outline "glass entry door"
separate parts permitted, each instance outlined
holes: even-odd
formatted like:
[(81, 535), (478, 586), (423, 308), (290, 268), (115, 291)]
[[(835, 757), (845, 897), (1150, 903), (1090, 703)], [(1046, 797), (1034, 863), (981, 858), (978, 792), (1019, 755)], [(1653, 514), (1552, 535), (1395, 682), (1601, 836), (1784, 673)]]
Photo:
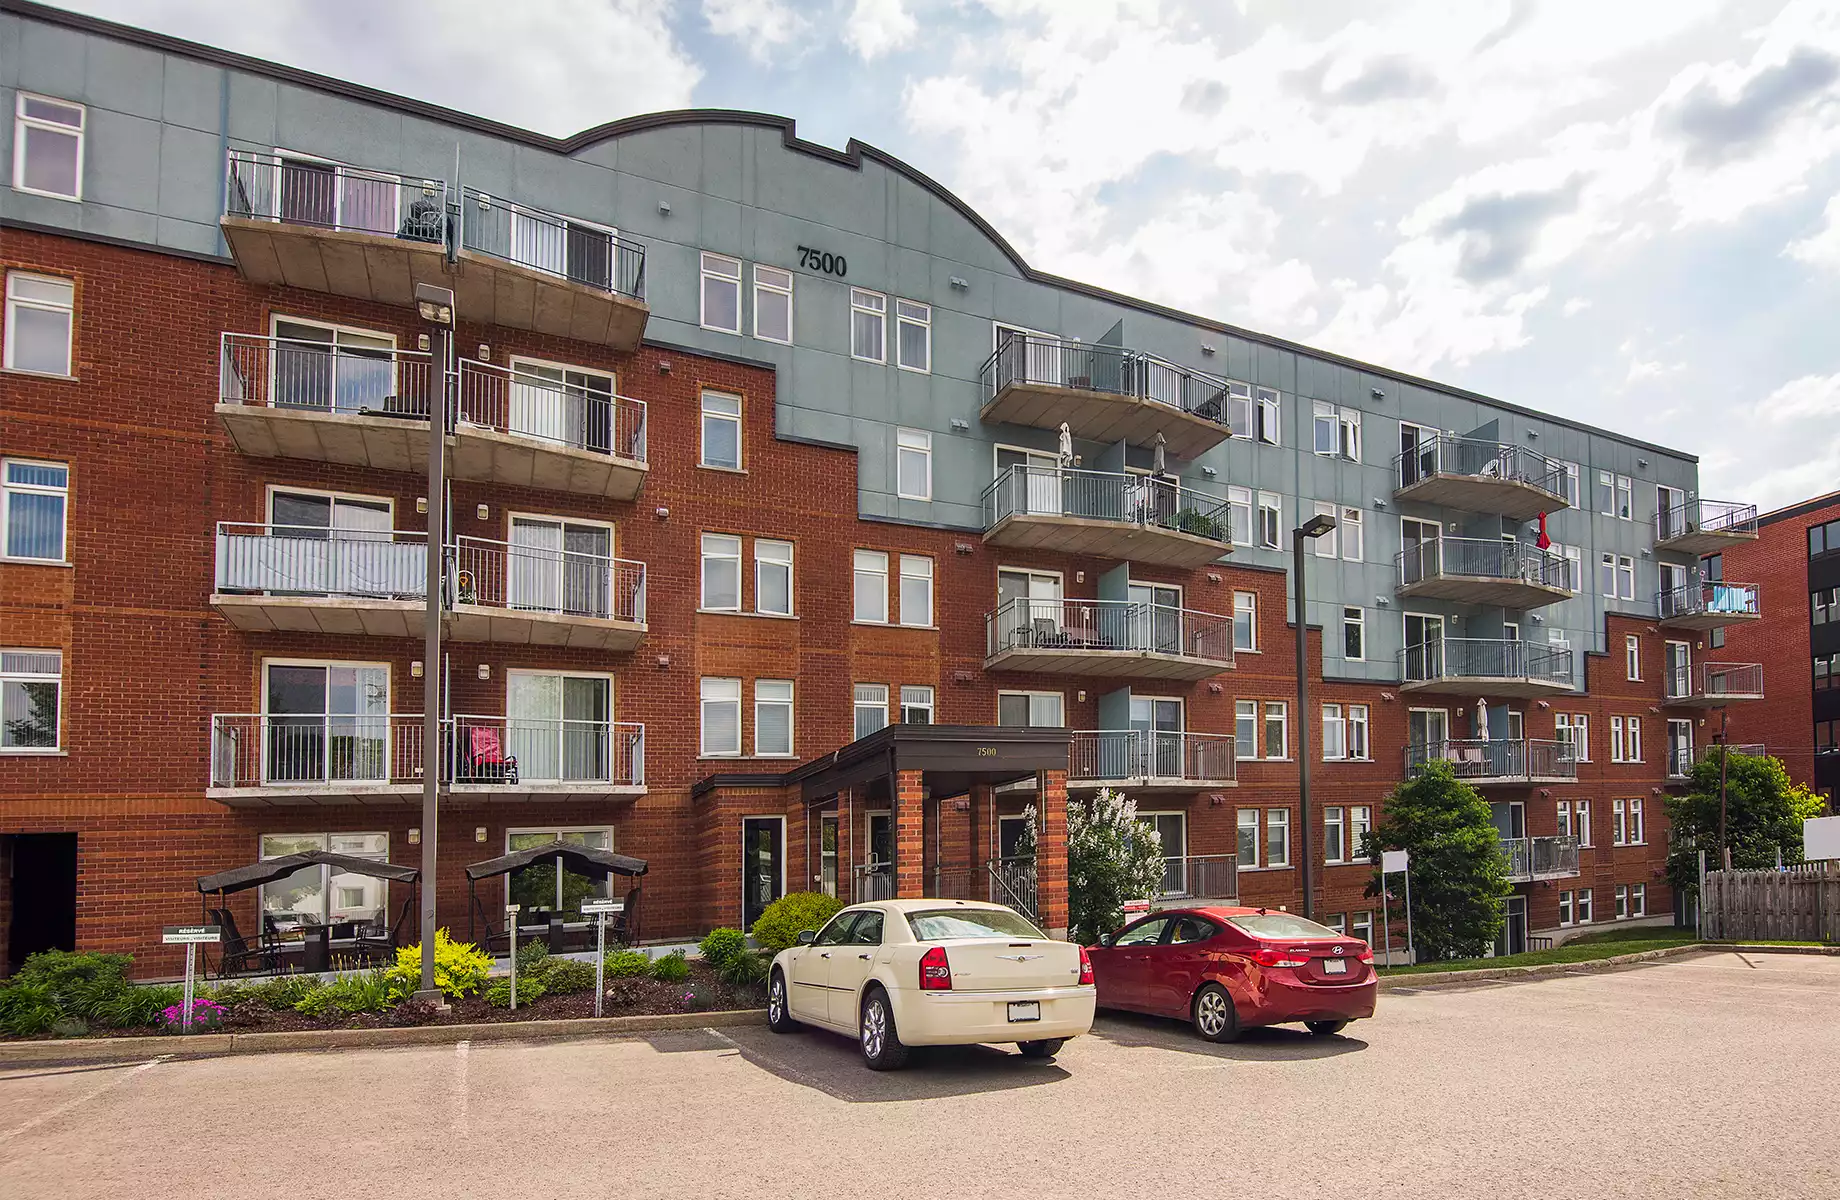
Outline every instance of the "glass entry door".
[(1506, 921), (1496, 940), (1494, 951), (1497, 956), (1525, 953), (1527, 949), (1527, 926), (1526, 897), (1519, 895), (1513, 895), (1506, 898)]
[(752, 818), (743, 819), (743, 927), (750, 930), (763, 911), (784, 893), (784, 819), (779, 817)]

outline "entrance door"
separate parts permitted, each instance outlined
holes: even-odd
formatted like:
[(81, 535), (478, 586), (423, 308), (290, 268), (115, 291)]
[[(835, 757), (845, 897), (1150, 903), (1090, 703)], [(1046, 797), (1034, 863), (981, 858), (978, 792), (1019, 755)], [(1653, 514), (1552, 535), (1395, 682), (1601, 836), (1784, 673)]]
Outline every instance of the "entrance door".
[(1130, 717), (1136, 760), (1128, 774), (1136, 777), (1183, 778), (1182, 734), (1184, 727), (1183, 703), (1180, 699), (1133, 696), (1130, 701)]
[(1440, 678), (1444, 669), (1444, 622), (1442, 617), (1407, 613), (1405, 620), (1404, 676), (1407, 681), (1425, 681)]
[(1128, 587), (1128, 598), (1132, 608), (1131, 649), (1145, 650), (1178, 655), (1183, 649), (1182, 623), (1182, 593), (1180, 588), (1164, 585), (1131, 583)]
[(819, 888), (824, 894), (834, 897), (838, 896), (838, 816), (834, 812), (820, 816), (820, 859)]
[(0, 839), (10, 857), (9, 895), (11, 906), (8, 948), (8, 972), (19, 968), (29, 954), (50, 950), (75, 951), (77, 868), (77, 836), (74, 832), (43, 834), (22, 834)]
[(1496, 940), (1494, 949), (1497, 956), (1525, 953), (1527, 949), (1527, 926), (1526, 897), (1519, 895), (1512, 895), (1506, 898), (1506, 921)]
[(743, 929), (750, 929), (764, 910), (784, 893), (784, 856), (785, 822), (783, 817), (751, 817), (743, 819)]

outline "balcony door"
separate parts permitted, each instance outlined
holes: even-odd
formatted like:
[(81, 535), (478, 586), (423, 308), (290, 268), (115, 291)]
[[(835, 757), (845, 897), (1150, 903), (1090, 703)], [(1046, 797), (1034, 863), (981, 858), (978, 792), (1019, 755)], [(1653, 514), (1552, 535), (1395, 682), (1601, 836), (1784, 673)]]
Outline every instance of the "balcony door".
[(997, 478), (1004, 481), (998, 516), (1014, 515), (1057, 516), (1063, 513), (1063, 477), (1058, 456), (1000, 447), (996, 451)]
[(604, 782), (613, 780), (612, 682), (609, 677), (513, 671), (507, 675), (507, 717), (509, 752), (516, 757), (520, 780)]
[(611, 375), (557, 365), (523, 360), (513, 360), (508, 426), (510, 432), (567, 446), (603, 453), (611, 452), (615, 381)]
[(1134, 583), (1128, 585), (1128, 598), (1131, 605), (1132, 635), (1131, 648), (1179, 655), (1183, 651), (1182, 623), (1182, 590), (1177, 586)]
[[(1066, 382), (1067, 374), (1062, 352), (1062, 344), (1055, 335), (994, 322), (995, 348), (1004, 355), (1000, 361), (1009, 367), (1011, 381), (1060, 386)], [(1076, 386), (1091, 387), (1089, 380)]]
[(1409, 486), (1436, 472), (1437, 435), (1435, 430), (1402, 421), (1399, 426), (1401, 442), (1400, 477), (1399, 483), (1401, 487)]
[(1164, 876), (1161, 890), (1163, 895), (1187, 895), (1186, 876), (1186, 815), (1181, 812), (1163, 812), (1159, 813), (1139, 813), (1139, 820), (1159, 833), (1165, 864)]
[(1667, 641), (1664, 647), (1666, 694), (1669, 698), (1690, 695), (1692, 690), (1691, 646), (1689, 642)]
[(1440, 616), (1417, 614), (1405, 614), (1404, 678), (1408, 681), (1426, 681), (1440, 678), (1444, 672), (1444, 619)]
[(1446, 709), (1411, 709), (1408, 713), (1408, 747), (1414, 750), (1414, 757), (1426, 759), (1442, 757), (1447, 749), (1449, 715)]
[(1664, 618), (1691, 611), (1693, 607), (1693, 598), (1688, 595), (1688, 573), (1685, 565), (1663, 562), (1658, 564), (1661, 590), (1659, 601), (1659, 614)]
[(1128, 774), (1133, 777), (1183, 778), (1183, 755), (1184, 707), (1182, 699), (1132, 696), (1130, 700), (1130, 719), (1136, 760)]
[(389, 668), (382, 665), (269, 663), (265, 665), (263, 736), (264, 783), (281, 785), (334, 782), (386, 782), (389, 778)]
[(1401, 525), (1403, 553), (1401, 559), (1401, 584), (1410, 585), (1440, 575), (1440, 550), (1441, 526), (1436, 522), (1423, 521), (1411, 518), (1402, 518)]
[(1666, 540), (1685, 533), (1685, 495), (1682, 490), (1664, 485), (1656, 485), (1657, 507), (1656, 532), (1657, 540)]
[(1064, 607), (1062, 601), (1062, 578), (1057, 574), (1000, 569), (998, 573), (996, 649), (1001, 650), (1031, 645), (1056, 644), (1061, 637), (1064, 624)]
[(278, 317), (273, 320), (272, 369), (270, 404), (275, 407), (301, 408), (347, 414), (401, 410), (393, 358), (396, 346), (391, 336)]
[(1690, 719), (1668, 719), (1668, 773), (1672, 776), (1685, 776), (1690, 773), (1693, 763), (1693, 725)]
[(1502, 802), (1490, 802), (1491, 813), (1499, 838), (1506, 840), (1518, 840), (1526, 837), (1524, 804), (1518, 801)]
[(611, 526), (551, 518), (516, 516), (511, 519), (508, 571), (507, 604), (513, 608), (606, 619), (612, 617), (612, 565), (613, 531)]
[(393, 543), (393, 505), (385, 499), (273, 490), (269, 498), (269, 537), (265, 539), (236, 538), (225, 586), (299, 595), (388, 596), (421, 594), (426, 572), (425, 549), (412, 543)]

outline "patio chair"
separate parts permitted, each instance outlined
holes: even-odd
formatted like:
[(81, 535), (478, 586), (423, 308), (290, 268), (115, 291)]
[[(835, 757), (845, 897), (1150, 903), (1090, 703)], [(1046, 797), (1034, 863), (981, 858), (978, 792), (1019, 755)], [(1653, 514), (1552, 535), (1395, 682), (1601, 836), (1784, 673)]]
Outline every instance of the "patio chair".
[(402, 934), (410, 920), (416, 899), (412, 896), (404, 901), (395, 924), (387, 929), (381, 929), (381, 921), (377, 933), (358, 936), (356, 940), (356, 954), (367, 963), (373, 962), (386, 967), (395, 962), (397, 947), (403, 945)]
[(272, 942), (266, 937), (252, 940), (241, 935), (232, 913), (226, 908), (208, 910), (209, 923), (216, 925), (220, 931), (218, 976), (222, 977), (234, 974), (245, 974), (275, 970), (275, 956)]
[(1031, 635), (1033, 645), (1042, 647), (1054, 645), (1060, 640), (1061, 631), (1057, 623), (1052, 618), (1036, 617), (1031, 622)]
[(608, 934), (622, 943), (630, 946), (636, 943), (639, 931), (639, 908), (642, 889), (634, 886), (625, 896), (623, 912), (608, 917)]
[(498, 729), (476, 725), (469, 728), (469, 779), (474, 782), (491, 782), (514, 784), (518, 783), (518, 766), (516, 757), (504, 753)]

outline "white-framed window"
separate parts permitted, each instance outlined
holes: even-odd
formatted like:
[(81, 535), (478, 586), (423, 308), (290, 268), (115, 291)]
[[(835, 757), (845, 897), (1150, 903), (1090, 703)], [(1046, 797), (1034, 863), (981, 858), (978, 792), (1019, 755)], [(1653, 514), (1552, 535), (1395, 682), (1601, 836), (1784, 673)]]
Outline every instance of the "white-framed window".
[(1323, 855), (1325, 864), (1335, 864), (1344, 862), (1347, 855), (1345, 809), (1341, 806), (1326, 806), (1323, 811), (1324, 815)]
[(67, 377), (72, 374), (72, 346), (74, 322), (74, 284), (71, 280), (10, 270), (6, 276), (4, 344), (4, 365), (7, 369)]
[(1636, 579), (1634, 558), (1630, 556), (1615, 556), (1615, 569), (1616, 585), (1615, 598), (1626, 600), (1634, 600), (1636, 593)]
[(1260, 387), (1255, 391), (1256, 421), (1256, 440), (1273, 445), (1280, 445), (1280, 395), (1275, 389)]
[(999, 692), (997, 723), (1004, 726), (1033, 726), (1064, 727), (1064, 694), (1057, 692)]
[[(317, 864), (303, 868), (278, 881), (260, 886), (258, 904), (264, 923), (271, 921), (285, 933), (307, 926), (353, 921), (377, 929), (388, 928), (388, 883), (382, 879), (338, 871), (327, 865)], [(389, 862), (388, 834), (383, 832), (266, 834), (258, 836), (259, 858), (265, 860), (311, 851), (326, 851), (375, 862)]]
[(858, 683), (853, 686), (853, 709), (855, 738), (859, 739), (886, 727), (889, 722), (889, 687), (885, 684), (870, 684)]
[(1615, 477), (1611, 471), (1599, 470), (1596, 477), (1597, 510), (1601, 516), (1615, 517)]
[(1621, 846), (1626, 844), (1627, 835), (1626, 824), (1626, 801), (1622, 799), (1612, 799), (1612, 846)]
[(1363, 862), (1363, 848), (1365, 839), (1372, 829), (1372, 814), (1373, 810), (1371, 805), (1349, 806), (1349, 845), (1348, 852), (1351, 859)]
[(1577, 891), (1574, 898), (1576, 923), (1581, 925), (1592, 924), (1592, 889), (1586, 888)]
[(1346, 915), (1342, 913), (1335, 913), (1323, 918), (1321, 923), (1332, 930), (1338, 937), (1346, 935)]
[(1632, 480), (1628, 476), (1618, 475), (1616, 479), (1616, 494), (1617, 518), (1623, 520), (1632, 520), (1634, 515), (1632, 502), (1633, 492)]
[(1643, 763), (1642, 729), (1641, 718), (1632, 716), (1625, 719), (1625, 741), (1626, 763)]
[(925, 556), (901, 555), (899, 559), (900, 582), (899, 618), (902, 625), (927, 627), (933, 625), (933, 559)]
[(935, 689), (931, 686), (905, 685), (900, 688), (900, 721), (904, 724), (935, 724)]
[(1350, 935), (1367, 943), (1371, 946), (1373, 942), (1373, 921), (1374, 915), (1372, 909), (1352, 914), (1350, 929)]
[(857, 549), (854, 553), (854, 608), (853, 619), (858, 622), (887, 624), (888, 620), (888, 555), (883, 552)]
[(1629, 893), (1630, 897), (1629, 914), (1630, 918), (1641, 918), (1646, 916), (1646, 885), (1639, 883), (1630, 886)]
[(1591, 817), (1592, 804), (1590, 800), (1581, 799), (1573, 801), (1573, 823), (1575, 835), (1581, 848), (1590, 848), (1593, 844), (1592, 822)]
[(1322, 708), (1323, 718), (1322, 757), (1324, 761), (1341, 761), (1347, 757), (1346, 738), (1346, 724), (1342, 704), (1324, 704)]
[(754, 337), (789, 345), (793, 340), (793, 276), (791, 272), (758, 264), (753, 267), (754, 287)]
[(741, 608), (741, 538), (737, 536), (707, 533), (701, 536), (701, 590), (700, 607), (705, 610), (738, 612)]
[(759, 679), (754, 683), (755, 705), (755, 755), (765, 757), (790, 757), (794, 755), (794, 682), (790, 680)]
[(1365, 618), (1364, 609), (1353, 606), (1345, 606), (1342, 610), (1342, 646), (1344, 659), (1350, 661), (1365, 661)]
[(1361, 461), (1361, 413), (1356, 409), (1341, 407), (1322, 401), (1314, 401), (1313, 406), (1314, 453), (1322, 456), (1337, 457), (1356, 462)]
[(1600, 555), (1600, 571), (1599, 578), (1601, 595), (1605, 598), (1616, 599), (1616, 557), (1613, 553), (1605, 552)]
[(1623, 920), (1628, 918), (1629, 910), (1628, 889), (1626, 885), (1617, 884), (1614, 888), (1615, 919)]
[[(1338, 541), (1339, 527), (1334, 527), (1324, 534), (1312, 540), (1312, 554), (1319, 558), (1334, 559), (1338, 557)], [(1313, 506), (1315, 515), (1327, 517), (1333, 522), (1337, 516), (1339, 509), (1335, 504), (1318, 501)]]
[(1252, 592), (1236, 592), (1234, 593), (1233, 642), (1235, 651), (1255, 652), (1257, 648), (1257, 594)]
[(1287, 706), (1285, 702), (1268, 702), (1264, 703), (1264, 757), (1268, 759), (1281, 760), (1288, 757), (1288, 735)]
[(1634, 634), (1625, 636), (1625, 655), (1626, 677), (1627, 681), (1641, 681), (1641, 669), (1640, 638)]
[(901, 299), (896, 299), (896, 365), (901, 369), (924, 373), (930, 373), (931, 353), (932, 310), (930, 305)]
[(700, 757), (735, 757), (741, 754), (741, 680), (737, 678), (703, 677), (700, 682), (701, 720)]
[(2, 459), (0, 469), (0, 556), (11, 559), (60, 563), (66, 561), (69, 470), (66, 464), (22, 459)]
[(13, 186), (17, 190), (69, 200), (81, 200), (86, 118), (86, 106), (21, 91), (16, 95)]
[(1347, 758), (1352, 761), (1364, 761), (1369, 759), (1369, 711), (1367, 705), (1351, 705), (1346, 709), (1346, 742)]
[(1266, 809), (1267, 866), (1277, 868), (1290, 866), (1290, 810), (1286, 808)]
[(769, 615), (790, 616), (793, 612), (793, 572), (794, 546), (791, 542), (756, 538), (753, 545), (756, 578), (755, 612)]
[(1568, 572), (1571, 592), (1575, 595), (1582, 593), (1584, 578), (1582, 570), (1582, 550), (1579, 546), (1555, 545), (1554, 549), (1564, 557), (1568, 565)]
[(897, 430), (897, 495), (902, 499), (932, 500), (932, 436), (930, 432), (903, 428)]
[(1231, 485), (1227, 488), (1229, 512), (1229, 538), (1234, 545), (1251, 546), (1254, 540), (1254, 530), (1252, 490), (1243, 486)]
[(1342, 558), (1347, 561), (1363, 562), (1364, 552), (1364, 520), (1362, 510), (1356, 507), (1344, 506), (1340, 509), (1339, 528)]
[(1253, 700), (1236, 700), (1235, 705), (1235, 746), (1236, 758), (1243, 760), (1258, 759), (1258, 741), (1259, 707), (1258, 702)]
[(1615, 763), (1621, 763), (1625, 761), (1625, 719), (1621, 716), (1612, 716), (1610, 723), (1610, 762)]
[(1644, 801), (1639, 797), (1616, 799), (1612, 801), (1612, 844), (1617, 846), (1645, 844)]
[(700, 321), (702, 328), (739, 335), (742, 331), (741, 308), (742, 265), (739, 260), (704, 251), (701, 255)]
[(1242, 808), (1237, 810), (1237, 845), (1238, 867), (1254, 869), (1260, 866), (1260, 827), (1261, 811), (1256, 808)]
[(1579, 762), (1589, 762), (1588, 714), (1578, 714), (1556, 713), (1554, 717), (1555, 725), (1555, 739), (1569, 744), (1572, 757)]
[(1562, 928), (1575, 924), (1574, 913), (1574, 893), (1569, 890), (1561, 890), (1558, 894), (1558, 923)]
[(1313, 452), (1320, 456), (1336, 456), (1338, 451), (1337, 408), (1333, 403), (1316, 400), (1313, 404)]
[(886, 321), (887, 297), (881, 294), (853, 287), (850, 292), (851, 312), (851, 358), (880, 364), (886, 362)]
[(738, 470), (742, 467), (742, 402), (739, 396), (705, 391), (701, 395), (701, 466)]
[(57, 751), (61, 746), (62, 652), (57, 650), (35, 649), (0, 649), (0, 752), (25, 753)]
[(1260, 491), (1259, 496), (1259, 543), (1264, 549), (1281, 549), (1282, 513), (1281, 496), (1277, 493)]
[(1572, 820), (1572, 808), (1570, 800), (1558, 800), (1556, 804), (1556, 826), (1558, 837), (1568, 837), (1573, 835)]
[(1561, 464), (1564, 469), (1563, 491), (1569, 506), (1576, 509), (1580, 504), (1580, 469), (1579, 464), (1572, 462), (1566, 462)]

